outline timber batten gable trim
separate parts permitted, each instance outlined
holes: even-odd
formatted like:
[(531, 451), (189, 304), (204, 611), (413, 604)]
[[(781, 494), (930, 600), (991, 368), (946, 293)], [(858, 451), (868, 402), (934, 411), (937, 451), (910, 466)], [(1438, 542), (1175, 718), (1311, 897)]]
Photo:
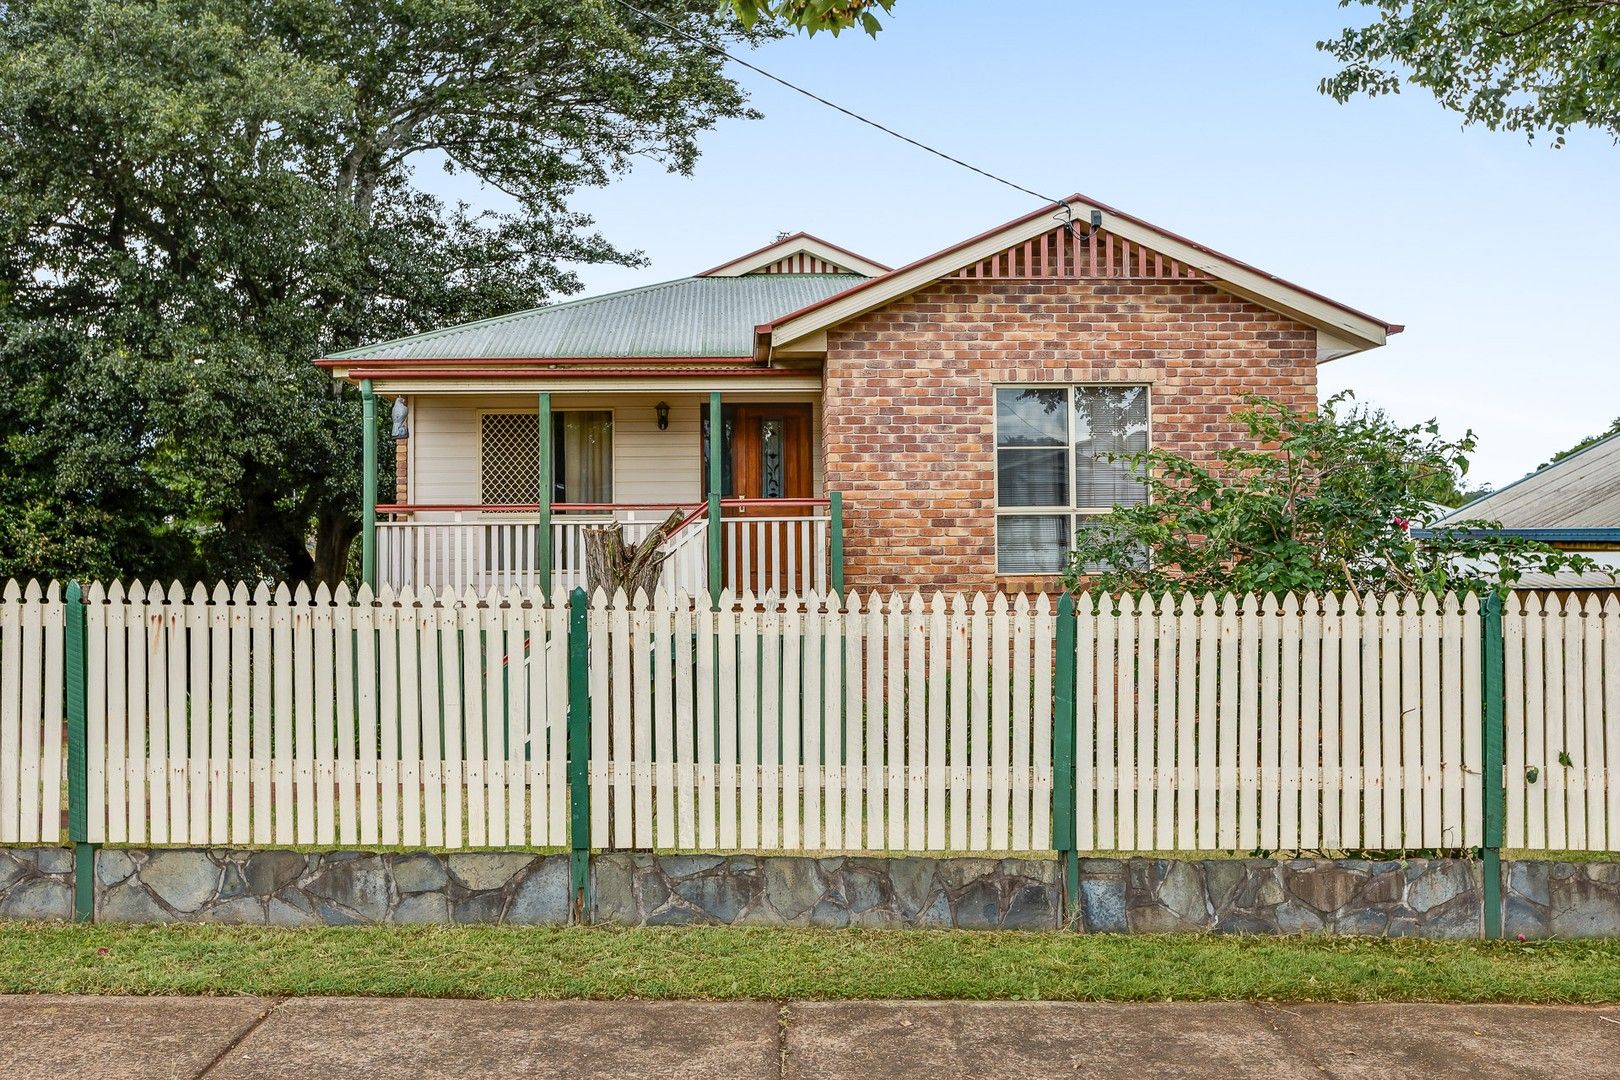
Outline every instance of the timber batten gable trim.
[(1060, 279), (1144, 279), (1209, 280), (1209, 274), (1129, 240), (1104, 231), (1060, 226), (944, 276), (949, 280), (1041, 278)]
[(780, 239), (730, 261), (696, 274), (698, 278), (748, 276), (772, 274), (839, 273), (870, 277), (888, 273), (891, 268), (802, 231)]
[[(873, 278), (756, 327), (759, 351), (782, 349), (794, 352), (796, 344), (938, 281), (958, 277), (966, 267), (991, 264), (1008, 252), (1062, 229), (1088, 230), (1093, 214), (1101, 215), (1105, 232), (1123, 243), (1154, 254), (1154, 276), (1163, 276), (1160, 260), (1168, 260), (1168, 265), (1186, 268), (1188, 278), (1207, 279), (1217, 287), (1316, 329), (1337, 341), (1351, 343), (1353, 352), (1380, 346), (1403, 327), (1376, 318), (1095, 201), (1076, 195), (1057, 207), (1046, 207), (882, 276)], [(1344, 354), (1336, 350), (1325, 350), (1325, 359)]]

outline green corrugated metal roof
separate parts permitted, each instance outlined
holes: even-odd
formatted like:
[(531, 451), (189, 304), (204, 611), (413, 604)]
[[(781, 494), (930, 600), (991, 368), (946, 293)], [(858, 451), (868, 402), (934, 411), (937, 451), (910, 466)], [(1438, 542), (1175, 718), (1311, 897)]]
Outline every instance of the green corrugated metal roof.
[(1439, 524), (1476, 520), (1494, 521), (1506, 529), (1620, 528), (1620, 435), (1612, 435), (1449, 513)]
[(736, 277), (694, 277), (537, 308), (332, 354), (333, 359), (401, 360), (456, 359), (532, 359), (586, 357), (737, 357), (753, 354), (755, 326), (840, 292), (866, 279), (852, 274), (760, 274)]

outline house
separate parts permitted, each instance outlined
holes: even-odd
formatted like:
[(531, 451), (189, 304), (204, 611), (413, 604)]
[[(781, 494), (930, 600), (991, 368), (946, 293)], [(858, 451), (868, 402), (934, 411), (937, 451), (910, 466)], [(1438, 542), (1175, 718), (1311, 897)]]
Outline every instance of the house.
[[(1526, 574), (1517, 584), (1519, 589), (1545, 591), (1608, 589), (1620, 588), (1615, 572), (1620, 570), (1620, 433), (1606, 437), (1507, 486), (1483, 496), (1433, 522), (1432, 529), (1476, 527), (1476, 531), (1500, 533), (1537, 540), (1563, 550), (1581, 553), (1603, 569)], [(1488, 528), (1477, 528), (1478, 523), (1490, 523)], [(1427, 530), (1414, 532), (1420, 539)]]
[(1052, 587), (1075, 528), (1144, 491), (1108, 453), (1156, 446), (1203, 456), (1244, 437), (1229, 415), (1249, 394), (1315, 407), (1318, 364), (1381, 345), (1400, 328), (1080, 195), (960, 241), (896, 270), (801, 232), (690, 277), (522, 312), (338, 353), (319, 361), (333, 376), (359, 384), (370, 410), (378, 395), (404, 402), (393, 501), (378, 503), (369, 473), (364, 556), (368, 579), (441, 588), (508, 582), (567, 588), (582, 582), (581, 528), (619, 519), (633, 536), (677, 510), (684, 524), (668, 542), (667, 582), (683, 588), (1028, 590)]

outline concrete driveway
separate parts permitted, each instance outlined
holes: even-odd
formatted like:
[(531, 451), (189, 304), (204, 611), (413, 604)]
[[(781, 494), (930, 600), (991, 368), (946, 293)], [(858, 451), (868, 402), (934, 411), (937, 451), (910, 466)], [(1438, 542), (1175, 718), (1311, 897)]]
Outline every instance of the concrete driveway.
[(345, 1077), (772, 1078), (1101, 1077), (1515, 1077), (1599, 1076), (1620, 1074), (1620, 1008), (1411, 1005), (1116, 1004), (914, 1002), (522, 1002), (333, 998), (151, 998), (0, 996), (0, 1075), (15, 1080), (38, 1077)]

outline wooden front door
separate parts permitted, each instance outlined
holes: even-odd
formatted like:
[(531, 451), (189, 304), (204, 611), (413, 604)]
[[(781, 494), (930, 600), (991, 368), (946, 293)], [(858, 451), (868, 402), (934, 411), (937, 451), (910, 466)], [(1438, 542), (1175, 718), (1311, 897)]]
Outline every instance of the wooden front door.
[(807, 585), (792, 569), (807, 564), (809, 531), (791, 519), (810, 517), (811, 507), (770, 505), (773, 500), (806, 500), (812, 498), (812, 406), (808, 403), (738, 405), (727, 410), (730, 430), (733, 497), (760, 502), (726, 510), (722, 517), (739, 519), (724, 541), (725, 579), (735, 589), (750, 589), (757, 595), (770, 590), (803, 592)]

